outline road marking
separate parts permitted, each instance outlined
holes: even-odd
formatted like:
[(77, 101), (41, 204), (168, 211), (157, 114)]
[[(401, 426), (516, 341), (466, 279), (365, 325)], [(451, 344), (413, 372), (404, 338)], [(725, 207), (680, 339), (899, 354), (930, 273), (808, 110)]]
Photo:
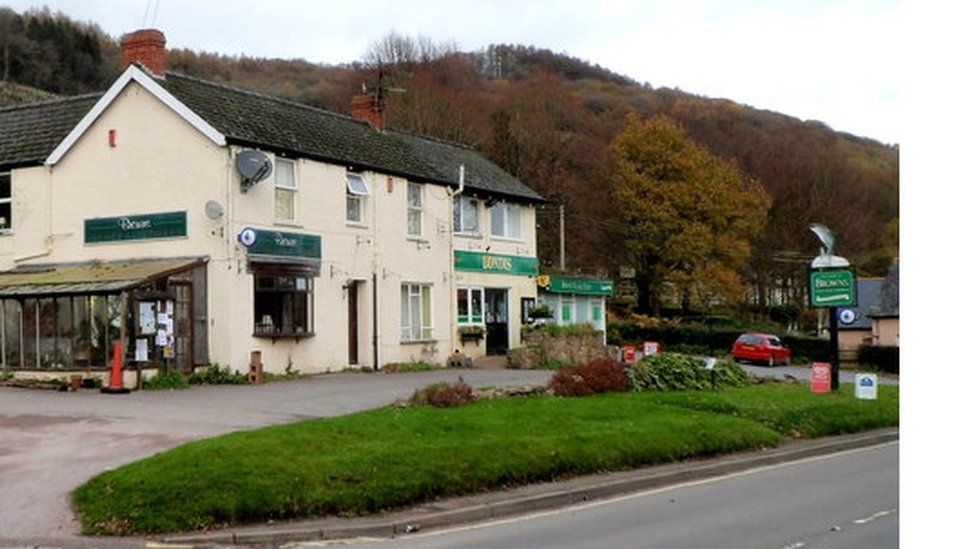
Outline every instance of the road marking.
[(783, 549), (799, 549), (807, 545), (803, 542), (797, 542), (784, 546)]
[(874, 520), (897, 512), (897, 509), (890, 509), (877, 512), (868, 517), (857, 519), (852, 521), (853, 524), (864, 524), (870, 522)]
[[(582, 503), (560, 508), (490, 521), (422, 532), (408, 535), (399, 535), (393, 538), (383, 538), (392, 540), (423, 538), (460, 532), (465, 532), (542, 518), (568, 512), (580, 511), (677, 489), (702, 485), (776, 469), (818, 461), (835, 457), (866, 452), (898, 444), (897, 440), (866, 447), (848, 450), (781, 463), (757, 467), (749, 470), (730, 473), (724, 475), (662, 487), (647, 490), (596, 501)], [(297, 547), (316, 547), (328, 542), (319, 541), (294, 544)], [(336, 542), (352, 542), (375, 541), (358, 538), (353, 540), (332, 540)]]

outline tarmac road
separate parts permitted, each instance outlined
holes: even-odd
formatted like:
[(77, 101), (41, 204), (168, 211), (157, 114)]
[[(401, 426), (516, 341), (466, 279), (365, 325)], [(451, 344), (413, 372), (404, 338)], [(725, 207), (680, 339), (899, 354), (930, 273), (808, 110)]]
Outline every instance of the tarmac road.
[[(778, 379), (784, 379), (788, 375), (798, 380), (809, 381), (811, 377), (812, 370), (811, 365), (785, 365), (772, 367), (741, 363), (739, 365), (746, 371), (757, 377), (770, 377)], [(840, 375), (840, 379), (841, 383), (854, 383), (856, 372), (849, 370), (841, 370)], [(898, 385), (899, 382), (897, 378), (886, 377), (882, 374), (878, 374), (878, 383), (882, 385)]]
[[(698, 549), (703, 547), (791, 549), (896, 548), (899, 543), (899, 469), (898, 442), (788, 463), (722, 477), (529, 516), (436, 532), (423, 532), (386, 541), (374, 541), (352, 544), (356, 548), (436, 548), (469, 547), (508, 549), (516, 547), (591, 548), (639, 548)], [(298, 543), (302, 548), (325, 547), (325, 542)]]

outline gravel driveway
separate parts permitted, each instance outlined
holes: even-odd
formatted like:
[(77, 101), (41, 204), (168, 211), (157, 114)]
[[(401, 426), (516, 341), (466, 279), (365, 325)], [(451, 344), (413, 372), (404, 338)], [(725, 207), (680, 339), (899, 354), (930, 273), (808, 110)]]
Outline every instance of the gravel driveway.
[[(72, 393), (0, 387), (0, 546), (90, 546), (100, 544), (97, 540), (77, 538), (79, 527), (70, 508), (70, 491), (98, 472), (145, 457), (180, 444), (232, 431), (350, 413), (381, 406), (411, 394), (417, 388), (439, 381), (454, 381), (460, 375), (474, 387), (487, 385), (506, 386), (546, 383), (552, 372), (512, 370), (452, 370), (414, 373), (382, 374), (349, 373), (322, 375), (294, 381), (252, 386), (209, 386), (177, 391), (146, 391), (123, 395), (105, 395), (91, 389)], [(142, 545), (139, 540), (104, 540), (107, 545)]]

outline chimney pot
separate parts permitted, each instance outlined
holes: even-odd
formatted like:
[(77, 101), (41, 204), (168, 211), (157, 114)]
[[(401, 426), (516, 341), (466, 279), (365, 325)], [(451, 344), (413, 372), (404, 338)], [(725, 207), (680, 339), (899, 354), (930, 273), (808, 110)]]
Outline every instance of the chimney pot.
[(157, 29), (141, 29), (125, 35), (121, 38), (121, 65), (123, 69), (135, 62), (139, 62), (148, 70), (154, 74), (160, 76), (164, 74), (166, 69), (166, 42), (165, 35)]

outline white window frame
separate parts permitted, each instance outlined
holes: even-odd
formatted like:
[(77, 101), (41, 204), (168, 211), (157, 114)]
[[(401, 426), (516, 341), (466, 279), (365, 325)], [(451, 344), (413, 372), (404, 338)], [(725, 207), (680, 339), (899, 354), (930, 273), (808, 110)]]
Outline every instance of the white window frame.
[[(407, 233), (408, 237), (418, 238), (423, 236), (423, 186), (419, 183), (409, 182), (407, 189)], [(418, 218), (417, 225), (417, 232), (412, 232), (411, 218), (414, 214)], [(411, 192), (415, 191), (418, 198), (418, 204), (411, 203)]]
[[(492, 238), (517, 241), (523, 240), (522, 233), (522, 205), (501, 201), (493, 205), (489, 211), (489, 220)], [(499, 207), (502, 214), (502, 225), (501, 229), (502, 235), (496, 232), (495, 220), (491, 211)], [(517, 218), (518, 226), (518, 234), (514, 234), (512, 220)], [(513, 216), (513, 210), (517, 213)]]
[[(466, 292), (466, 305), (467, 311), (462, 320), (460, 308), (457, 312), (457, 319), (458, 325), (485, 325), (485, 291), (484, 287), (478, 286), (462, 286), (457, 288), (457, 292)], [(474, 296), (476, 290), (480, 295), (480, 299), (476, 301), (480, 302), (481, 320), (476, 320), (472, 312), (475, 301)]]
[(9, 196), (4, 197), (0, 197), (0, 204), (10, 204), (10, 219), (7, 220), (7, 227), (0, 227), (0, 234), (7, 234), (13, 231), (13, 200), (12, 202), (13, 194), (13, 182), (12, 171), (7, 172), (0, 172), (0, 177), (6, 176), (9, 181), (9, 188), (10, 192)]
[[(401, 343), (407, 343), (424, 342), (433, 340), (433, 320), (434, 316), (433, 301), (433, 284), (404, 282), (401, 286)], [(421, 308), (419, 315), (421, 325), (417, 331), (411, 321), (413, 317), (414, 297)], [(423, 314), (425, 288), (428, 303), (427, 308), (430, 313), (429, 324), (424, 325)], [(403, 309), (403, 291), (407, 291), (406, 309)]]
[[(356, 225), (365, 225), (366, 197), (370, 196), (371, 192), (368, 182), (362, 173), (352, 172), (347, 172), (346, 177), (346, 220), (347, 224)], [(358, 219), (350, 219), (350, 199), (356, 203)], [(356, 183), (362, 184), (358, 187)]]
[[(456, 213), (452, 218), (452, 226), (454, 234), (467, 235), (476, 235), (480, 234), (480, 209), (479, 202), (476, 198), (469, 196), (459, 195), (454, 197), (454, 201), (453, 208)], [(473, 230), (465, 230), (467, 218), (465, 215), (464, 205), (467, 203), (474, 203), (474, 225)]]
[[(293, 223), (297, 221), (298, 217), (298, 192), (299, 188), (298, 173), (298, 163), (294, 160), (282, 158), (275, 158), (274, 185), (275, 185), (274, 200), (274, 217), (276, 221)], [(292, 208), (293, 218), (283, 218), (278, 216), (278, 203), (279, 191), (289, 193)], [(279, 166), (290, 165), (292, 176), (292, 185), (287, 185), (283, 183), (279, 177)]]

